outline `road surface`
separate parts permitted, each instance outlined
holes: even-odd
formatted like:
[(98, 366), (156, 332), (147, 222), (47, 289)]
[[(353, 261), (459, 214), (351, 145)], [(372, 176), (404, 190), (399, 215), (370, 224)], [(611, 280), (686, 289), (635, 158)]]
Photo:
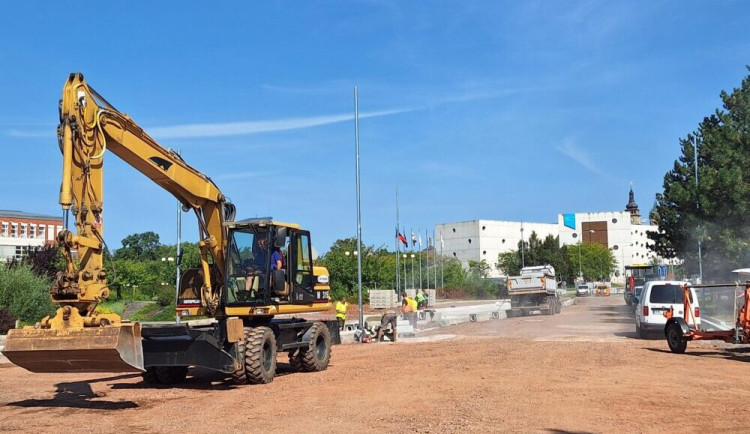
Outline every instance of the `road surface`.
[(335, 348), (330, 368), (322, 373), (291, 374), (284, 355), (279, 358), (280, 375), (269, 385), (236, 387), (224, 382), (220, 376), (206, 371), (195, 371), (181, 387), (146, 387), (137, 375), (33, 374), (8, 364), (0, 364), (0, 427), (7, 432), (34, 432), (87, 431), (121, 433), (130, 432), (327, 432), (340, 433), (547, 432), (745, 432), (750, 408), (750, 353), (723, 349), (710, 343), (690, 344), (686, 355), (669, 354), (664, 340), (635, 340), (631, 309), (619, 297), (589, 298), (554, 316), (539, 316), (466, 324), (434, 330), (414, 340), (390, 344), (344, 345)]

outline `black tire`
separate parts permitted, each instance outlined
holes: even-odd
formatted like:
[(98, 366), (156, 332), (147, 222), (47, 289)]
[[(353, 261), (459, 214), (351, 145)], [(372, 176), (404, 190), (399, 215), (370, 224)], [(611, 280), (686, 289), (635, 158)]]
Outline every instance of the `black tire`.
[(548, 298), (547, 303), (547, 307), (546, 309), (542, 309), (542, 313), (546, 315), (554, 315), (555, 311), (554, 302), (554, 298)]
[(146, 369), (146, 371), (141, 374), (144, 381), (145, 382), (149, 384), (156, 384), (160, 383), (156, 375), (155, 368), (151, 367)]
[(666, 334), (667, 342), (672, 353), (681, 354), (685, 352), (687, 344), (687, 340), (682, 333), (682, 329), (678, 323), (672, 321), (667, 327)]
[(180, 383), (184, 381), (186, 377), (188, 370), (188, 366), (159, 366), (154, 368), (155, 375), (159, 383), (165, 385), (171, 385)]
[(640, 339), (644, 339), (646, 338), (646, 334), (637, 322), (636, 324), (636, 336)]
[(231, 375), (231, 379), (234, 384), (241, 385), (248, 384), (248, 379), (246, 375), (244, 362), (245, 358), (246, 342), (248, 340), (251, 328), (245, 327), (244, 330), (244, 337), (241, 341), (237, 343), (238, 349), (238, 354), (240, 362), (240, 368), (235, 370)]
[(307, 372), (313, 372), (324, 371), (329, 365), (331, 354), (331, 337), (327, 326), (317, 321), (310, 329), (310, 341), (307, 347), (299, 349), (299, 355), (301, 362), (302, 369)]
[(276, 358), (277, 352), (275, 336), (272, 330), (267, 327), (257, 327), (251, 329), (246, 340), (245, 354), (244, 358), (245, 372), (248, 383), (253, 384), (266, 384), (272, 382), (275, 375), (277, 362)]
[(555, 313), (557, 314), (561, 313), (562, 307), (562, 305), (559, 299), (556, 299), (555, 302)]

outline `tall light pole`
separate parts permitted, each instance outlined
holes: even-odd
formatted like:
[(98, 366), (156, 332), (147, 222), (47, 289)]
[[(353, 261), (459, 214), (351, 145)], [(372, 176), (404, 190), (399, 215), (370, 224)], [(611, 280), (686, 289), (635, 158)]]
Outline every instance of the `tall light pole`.
[(408, 278), (406, 261), (408, 256), (405, 252), (402, 257), (403, 259), (403, 271), (404, 275), (403, 280), (404, 283), (403, 288), (405, 292), (407, 288), (407, 282)]
[[(357, 246), (354, 253), (361, 251), (361, 219), (360, 196), (360, 173), (359, 150), (358, 109), (358, 90), (355, 85), (354, 90), (355, 122), (355, 149), (356, 171), (356, 187), (357, 241)], [(362, 285), (362, 272), (361, 255), (357, 255), (358, 285), (358, 326), (361, 331), (364, 327), (363, 314)]]
[[(698, 162), (697, 139), (693, 135), (694, 153), (694, 166), (695, 174), (696, 196), (696, 208), (698, 212), (700, 210), (699, 199), (699, 191)], [(699, 224), (697, 233), (698, 237), (698, 251), (699, 273), (700, 283), (704, 282), (703, 281), (702, 260), (702, 248), (701, 244), (702, 238), (702, 234), (700, 225)]]
[(522, 263), (522, 268), (526, 267), (525, 266), (525, 243), (523, 233), (523, 222), (521, 222), (521, 226), (520, 230), (521, 234), (521, 243)]
[(581, 249), (581, 241), (580, 239), (578, 243), (579, 263), (579, 277), (582, 281), (583, 279), (582, 268)]
[(412, 285), (412, 289), (415, 289), (415, 284), (414, 265), (414, 260), (415, 256), (413, 252), (410, 254), (411, 260), (411, 271), (412, 277), (411, 281)]

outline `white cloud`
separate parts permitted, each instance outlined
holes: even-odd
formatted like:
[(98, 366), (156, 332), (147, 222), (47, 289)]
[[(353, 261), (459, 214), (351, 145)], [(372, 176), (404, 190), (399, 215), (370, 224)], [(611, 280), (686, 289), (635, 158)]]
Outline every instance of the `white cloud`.
[(604, 171), (595, 163), (589, 153), (575, 145), (574, 140), (570, 138), (566, 138), (561, 145), (555, 147), (556, 150), (570, 158), (588, 170), (599, 175), (605, 175)]
[[(354, 113), (343, 114), (272, 120), (223, 123), (195, 124), (190, 124), (152, 128), (148, 129), (149, 134), (155, 137), (172, 139), (177, 138), (214, 137), (246, 135), (268, 132), (274, 132), (308, 128), (354, 120)], [(359, 119), (387, 116), (413, 111), (413, 107), (360, 113)]]

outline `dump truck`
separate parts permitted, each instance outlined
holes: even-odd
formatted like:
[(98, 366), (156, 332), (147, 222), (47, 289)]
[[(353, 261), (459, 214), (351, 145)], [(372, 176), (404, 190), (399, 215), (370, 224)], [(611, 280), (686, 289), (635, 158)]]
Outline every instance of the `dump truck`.
[[(311, 320), (296, 316), (330, 310), (328, 269), (314, 265), (310, 233), (296, 224), (280, 222), (269, 217), (235, 221), (236, 207), (224, 196), (211, 178), (189, 165), (176, 151), (162, 147), (128, 116), (116, 109), (92, 88), (80, 73), (73, 73), (65, 81), (59, 107), (58, 145), (62, 154), (62, 179), (59, 202), (63, 210), (65, 229), (58, 233), (57, 243), (65, 259), (65, 269), (58, 273), (49, 292), (57, 308), (56, 314), (40, 319), (36, 326), (9, 331), (3, 353), (12, 363), (34, 372), (141, 372), (145, 381), (169, 385), (184, 380), (190, 367), (202, 367), (227, 374), (236, 384), (269, 383), (275, 377), (277, 352), (288, 352), (290, 366), (297, 371), (320, 371), (328, 368), (332, 345), (340, 341), (336, 322)], [(176, 302), (178, 314), (186, 320), (199, 315), (213, 320), (194, 324), (189, 321), (155, 325), (130, 322), (113, 313), (101, 313), (95, 308), (111, 294), (109, 275), (104, 263), (104, 210), (103, 193), (104, 159), (112, 153), (180, 200), (183, 211), (195, 213), (199, 232), (200, 267), (183, 272)], [(145, 217), (152, 212), (137, 201), (131, 206)], [(74, 230), (68, 230), (72, 213)]]
[(550, 265), (532, 266), (522, 268), (519, 276), (512, 276), (508, 278), (508, 291), (511, 301), (511, 308), (507, 312), (508, 317), (524, 316), (536, 311), (550, 316), (560, 312), (562, 306), (559, 297), (554, 267)]

